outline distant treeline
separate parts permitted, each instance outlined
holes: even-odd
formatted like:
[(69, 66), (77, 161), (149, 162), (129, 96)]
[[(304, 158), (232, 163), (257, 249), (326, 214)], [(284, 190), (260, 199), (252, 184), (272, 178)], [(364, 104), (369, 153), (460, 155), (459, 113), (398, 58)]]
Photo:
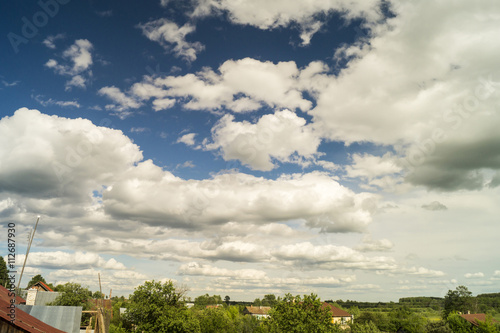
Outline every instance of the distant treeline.
[[(355, 306), (361, 309), (385, 308), (389, 309), (405, 305), (412, 308), (432, 308), (436, 310), (443, 308), (444, 304), (444, 298), (440, 297), (428, 297), (423, 296), (419, 297), (408, 297), (400, 298), (398, 302), (361, 302), (349, 300), (344, 301), (342, 300), (329, 300), (326, 302), (336, 303), (343, 308), (349, 308)], [(480, 294), (472, 298), (475, 300), (478, 311), (484, 311), (485, 309), (492, 308), (500, 310), (500, 293), (491, 293), (487, 294)]]

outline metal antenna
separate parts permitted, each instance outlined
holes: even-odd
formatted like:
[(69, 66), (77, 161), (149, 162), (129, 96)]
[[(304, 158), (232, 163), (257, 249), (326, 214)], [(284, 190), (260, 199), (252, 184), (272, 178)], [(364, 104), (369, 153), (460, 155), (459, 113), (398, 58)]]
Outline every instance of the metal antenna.
[(24, 270), (29, 253), (31, 246), (32, 242), (34, 238), (37, 227), (40, 217), (41, 216), (37, 216), (37, 219), (34, 230), (33, 231), (29, 240), (27, 250), (24, 261), (22, 269), (18, 283), (17, 288), (17, 290), (20, 290), (20, 285)]

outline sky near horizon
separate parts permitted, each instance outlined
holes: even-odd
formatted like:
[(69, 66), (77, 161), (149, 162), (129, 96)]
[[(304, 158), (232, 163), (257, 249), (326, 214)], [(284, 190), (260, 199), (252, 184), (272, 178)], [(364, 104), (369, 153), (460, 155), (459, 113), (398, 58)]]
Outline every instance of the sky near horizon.
[(500, 5), (497, 1), (261, 0), (182, 0), (120, 1), (22, 0), (2, 2), (0, 12), (0, 183), (1, 255), (7, 255), (7, 223), (16, 223), (16, 263), (20, 268), (26, 249), (26, 240), (39, 214), (40, 219), (22, 284), (38, 273), (51, 283), (78, 282), (98, 291), (97, 273), (101, 273), (103, 292), (126, 296), (146, 280), (173, 280), (190, 288), (189, 295), (214, 294), (247, 301), (269, 294), (318, 294), (321, 298), (367, 301), (395, 301), (404, 296), (442, 296), (459, 285), (465, 285), (475, 294), (500, 291), (499, 225), (500, 209)]

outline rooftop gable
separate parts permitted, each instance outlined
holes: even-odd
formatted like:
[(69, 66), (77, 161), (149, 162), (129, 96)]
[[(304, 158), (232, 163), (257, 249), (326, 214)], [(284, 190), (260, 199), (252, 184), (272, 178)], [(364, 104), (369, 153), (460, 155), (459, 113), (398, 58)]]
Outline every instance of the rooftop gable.
[(328, 308), (330, 309), (332, 313), (332, 317), (352, 317), (352, 315), (346, 311), (339, 308), (329, 303), (323, 301), (322, 308)]

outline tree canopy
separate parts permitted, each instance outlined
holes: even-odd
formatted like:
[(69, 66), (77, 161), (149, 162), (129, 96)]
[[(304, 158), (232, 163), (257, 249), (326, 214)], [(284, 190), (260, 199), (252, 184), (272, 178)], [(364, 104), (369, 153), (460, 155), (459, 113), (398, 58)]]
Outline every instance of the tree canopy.
[(88, 288), (84, 287), (77, 283), (69, 282), (63, 285), (58, 285), (55, 289), (55, 291), (63, 293), (54, 300), (55, 301), (48, 305), (71, 306), (82, 306), (84, 311), (90, 308), (88, 301), (91, 297), (92, 293)]
[(449, 290), (447, 294), (444, 298), (443, 318), (448, 318), (449, 314), (453, 312), (458, 312), (465, 313), (468, 311), (472, 310), (473, 304), (473, 299), (472, 294), (466, 286), (460, 285), (454, 290)]
[(211, 296), (208, 294), (207, 294), (196, 297), (194, 301), (195, 305), (202, 307), (204, 307), (208, 305), (214, 305), (221, 304), (223, 303), (222, 299), (220, 295), (215, 295)]
[(8, 273), (7, 265), (3, 257), (1, 255), (0, 257), (0, 285), (7, 287), (8, 277)]
[(35, 284), (39, 282), (43, 282), (43, 283), (47, 284), (46, 280), (42, 277), (43, 276), (39, 274), (37, 275), (36, 275), (29, 281), (27, 286), (26, 289), (28, 289)]
[(136, 288), (134, 292), (130, 297), (130, 301), (128, 309), (124, 317), (126, 321), (135, 326), (138, 332), (156, 332), (160, 333), (165, 332), (199, 332), (200, 330), (198, 321), (193, 317), (192, 313), (184, 305), (182, 292), (177, 291), (172, 281), (168, 281), (164, 283), (152, 281), (146, 281), (144, 284)]
[(336, 327), (332, 321), (332, 315), (329, 308), (323, 308), (320, 300), (315, 294), (300, 296), (294, 296), (287, 294), (284, 299), (277, 303), (273, 309), (269, 312), (270, 317), (268, 324), (270, 332), (336, 332)]

